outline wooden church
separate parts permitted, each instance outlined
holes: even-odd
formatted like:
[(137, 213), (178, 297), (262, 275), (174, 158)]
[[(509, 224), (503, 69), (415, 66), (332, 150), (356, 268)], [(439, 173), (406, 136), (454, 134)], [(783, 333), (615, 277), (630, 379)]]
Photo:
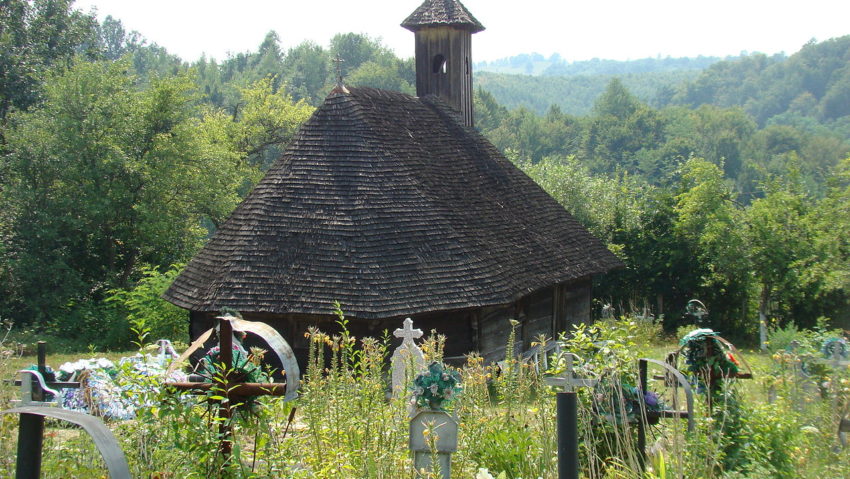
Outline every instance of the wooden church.
[(458, 0), (427, 0), (401, 24), (415, 33), (416, 51), (417, 97), (378, 89), (337, 86), (303, 126), (278, 161), (189, 264), (164, 295), (167, 300), (190, 311), (192, 339), (210, 327), (212, 319), (225, 307), (239, 311), (245, 319), (263, 321), (280, 330), (302, 362), (308, 346), (304, 333), (310, 325), (331, 333), (336, 330), (333, 302), (341, 303), (353, 335), (376, 337), (400, 327), (405, 317), (411, 317), (418, 328), (447, 335), (446, 357), (458, 357), (477, 350), (489, 360), (502, 359), (511, 319), (519, 320), (518, 339), (525, 349), (541, 333), (550, 337), (590, 318), (592, 276), (622, 265), (605, 246), (473, 128), (471, 35), (485, 29)]

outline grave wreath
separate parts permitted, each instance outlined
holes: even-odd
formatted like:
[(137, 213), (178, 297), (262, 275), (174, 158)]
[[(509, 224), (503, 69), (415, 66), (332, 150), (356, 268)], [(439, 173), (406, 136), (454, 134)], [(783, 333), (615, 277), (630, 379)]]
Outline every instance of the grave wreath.
[(458, 422), (455, 416), (445, 411), (444, 405), (455, 399), (461, 390), (459, 374), (455, 371), (445, 369), (443, 364), (435, 361), (429, 365), (428, 369), (415, 377), (413, 383), (413, 400), (420, 409), (412, 415), (409, 432), (409, 447), (413, 454), (414, 477), (433, 477), (424, 471), (435, 472), (434, 461), (439, 465), (439, 478), (446, 479), (451, 478), (451, 454), (457, 450)]
[(731, 351), (727, 351), (724, 345), (718, 338), (717, 333), (710, 329), (705, 328), (692, 331), (682, 338), (680, 342), (684, 352), (688, 371), (692, 374), (701, 374), (707, 371), (715, 378), (724, 377), (733, 377), (738, 374), (740, 365)]
[[(261, 363), (256, 359), (254, 355), (248, 353), (241, 345), (234, 343), (232, 346), (232, 356), (231, 373), (234, 381), (255, 383), (270, 382), (271, 380), (268, 374), (262, 370)], [(200, 362), (199, 372), (201, 376), (210, 381), (214, 380), (215, 375), (219, 370), (216, 366), (221, 362), (220, 355), (220, 346), (215, 346), (208, 350)]]
[(824, 359), (848, 359), (850, 356), (850, 351), (848, 351), (848, 343), (842, 338), (829, 338), (824, 341), (821, 349), (821, 353)]
[(460, 385), (460, 377), (457, 371), (450, 370), (446, 370), (442, 364), (435, 361), (428, 366), (428, 370), (416, 376), (413, 382), (413, 387), (414, 399), (417, 406), (423, 408), (428, 408), (435, 411), (444, 411), (443, 404), (451, 401), (455, 399), (462, 389)]

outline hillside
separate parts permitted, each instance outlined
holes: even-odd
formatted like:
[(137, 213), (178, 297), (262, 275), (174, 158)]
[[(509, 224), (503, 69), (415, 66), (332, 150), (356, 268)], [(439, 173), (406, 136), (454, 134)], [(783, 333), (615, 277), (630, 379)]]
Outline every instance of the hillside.
[[(473, 65), (476, 72), (486, 72), (510, 74), (557, 76), (586, 75), (622, 75), (640, 73), (648, 73), (695, 70), (700, 71), (721, 60), (719, 57), (706, 57), (701, 55), (693, 58), (647, 58), (623, 61), (594, 58), (590, 60), (569, 62), (556, 53), (547, 58), (538, 53), (531, 53), (490, 61), (479, 62)], [(727, 60), (733, 59), (727, 56)]]
[(755, 53), (722, 60), (713, 57), (650, 59), (628, 61), (598, 60), (568, 63), (556, 55), (546, 58), (538, 54), (520, 55), (505, 59), (477, 64), (476, 86), (492, 93), (496, 100), (509, 109), (525, 107), (539, 114), (545, 113), (551, 105), (558, 105), (563, 112), (575, 115), (587, 114), (610, 80), (618, 77), (626, 88), (639, 99), (655, 107), (684, 106), (695, 108), (704, 105), (723, 107), (739, 107), (752, 116), (760, 126), (779, 124), (810, 130), (824, 127), (846, 138), (850, 137), (850, 42), (850, 35), (819, 42), (809, 42), (791, 56)]
[(780, 123), (799, 122), (801, 118), (828, 123), (832, 123), (850, 114), (850, 35), (817, 43), (813, 42), (807, 43), (801, 50), (787, 58), (754, 54), (732, 61), (719, 62), (709, 67), (696, 78), (684, 83), (670, 100), (674, 104), (696, 107), (705, 104), (727, 107), (739, 106), (749, 113), (762, 125), (775, 121)]
[(660, 71), (617, 75), (611, 74), (585, 74), (565, 76), (538, 76), (497, 73), (485, 71), (476, 74), (475, 79), (476, 88), (481, 88), (491, 93), (496, 99), (498, 103), (510, 109), (524, 107), (538, 114), (544, 114), (551, 105), (558, 105), (563, 112), (574, 115), (586, 115), (591, 109), (595, 101), (612, 79), (619, 78), (628, 89), (641, 100), (652, 105), (667, 103), (670, 97), (682, 83), (696, 79), (700, 75), (700, 70), (681, 70), (677, 71)]

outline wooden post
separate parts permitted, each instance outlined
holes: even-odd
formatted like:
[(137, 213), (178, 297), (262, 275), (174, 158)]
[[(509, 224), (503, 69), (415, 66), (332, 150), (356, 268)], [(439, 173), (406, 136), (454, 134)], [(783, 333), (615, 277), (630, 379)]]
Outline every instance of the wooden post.
[(225, 461), (229, 461), (230, 456), (232, 453), (232, 410), (231, 399), (228, 393), (230, 376), (232, 371), (233, 363), (233, 359), (232, 326), (229, 319), (223, 318), (219, 322), (219, 332), (220, 350), (219, 359), (223, 366), (222, 372), (216, 378), (218, 385), (221, 389), (220, 394), (226, 398), (219, 404), (218, 411), (219, 421), (220, 449), (224, 457)]

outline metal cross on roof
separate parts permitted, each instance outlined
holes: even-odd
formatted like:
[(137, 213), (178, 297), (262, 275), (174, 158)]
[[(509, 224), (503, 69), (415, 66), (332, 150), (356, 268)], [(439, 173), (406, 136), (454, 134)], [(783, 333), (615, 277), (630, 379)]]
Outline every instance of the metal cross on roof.
[(341, 67), (342, 63), (345, 62), (338, 53), (336, 58), (332, 60), (336, 65), (337, 75), (337, 86), (342, 87), (343, 85), (343, 77)]
[(598, 380), (592, 379), (579, 378), (575, 376), (574, 360), (582, 361), (579, 356), (572, 353), (565, 353), (566, 364), (566, 368), (560, 375), (546, 378), (544, 380), (547, 385), (555, 387), (563, 387), (563, 392), (572, 392), (575, 387), (594, 387), (598, 382)]
[(403, 327), (395, 330), (393, 334), (395, 337), (403, 339), (403, 343), (410, 342), (423, 336), (423, 333), (421, 329), (413, 329), (413, 323), (411, 318), (406, 318), (403, 322)]

